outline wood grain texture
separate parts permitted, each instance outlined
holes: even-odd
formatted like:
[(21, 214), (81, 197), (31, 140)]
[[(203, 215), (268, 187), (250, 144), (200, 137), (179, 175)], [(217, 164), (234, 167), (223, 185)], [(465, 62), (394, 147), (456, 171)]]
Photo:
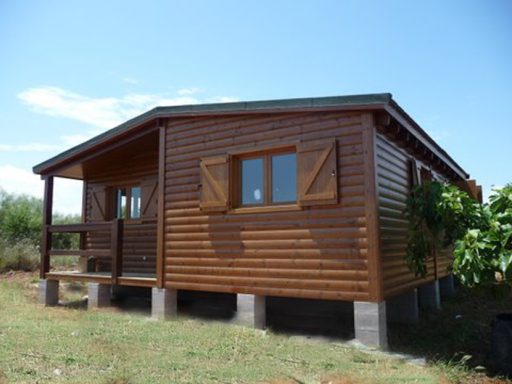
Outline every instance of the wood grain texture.
[[(165, 287), (170, 288), (264, 295), (314, 298), (336, 300), (365, 300), (369, 299), (367, 256), (363, 143), (360, 113), (301, 113), (289, 114), (180, 118), (169, 120), (166, 132), (165, 215)], [(228, 210), (224, 212), (200, 210), (201, 186), (200, 158), (217, 157), (259, 150), (263, 148), (281, 148), (320, 141), (333, 140), (335, 150), (326, 154), (337, 153), (334, 162), (337, 185), (337, 203), (300, 207), (293, 205), (288, 211), (284, 205), (275, 210)]]
[[(431, 257), (427, 263), (427, 275), (425, 279), (417, 278), (409, 270), (404, 260), (407, 244), (407, 230), (408, 222), (405, 215), (406, 201), (412, 185), (414, 175), (411, 171), (411, 161), (412, 155), (392, 141), (381, 134), (377, 134), (376, 143), (376, 157), (377, 173), (380, 238), (384, 297), (390, 297), (414, 288), (434, 279), (437, 273), (437, 278), (447, 276), (450, 263), (450, 251), (442, 251), (437, 258), (437, 264)], [(448, 176), (434, 171), (432, 176), (438, 180), (449, 181)], [(428, 163), (421, 159), (415, 158), (416, 167), (428, 167)]]
[[(158, 180), (158, 155), (159, 151), (158, 136), (154, 134), (140, 140), (139, 145), (135, 144), (130, 146), (131, 151), (127, 151), (126, 148), (119, 149), (118, 153), (108, 154), (104, 162), (94, 161), (94, 168), (91, 163), (87, 168), (87, 191), (85, 212), (87, 222), (94, 221), (92, 215), (94, 211), (93, 192), (103, 188), (106, 192), (105, 218), (111, 220), (114, 216), (114, 202), (113, 189), (122, 186), (140, 185), (146, 180)], [(125, 220), (123, 226), (122, 273), (156, 273), (157, 225), (157, 217), (138, 220)], [(98, 232), (86, 235), (85, 244), (85, 250), (100, 250), (111, 249), (110, 232)], [(111, 257), (96, 256), (96, 264), (98, 271), (110, 271), (112, 267)]]
[(368, 269), (369, 291), (370, 300), (374, 302), (381, 302), (384, 297), (382, 275), (382, 266), (380, 244), (380, 231), (378, 211), (378, 203), (377, 180), (376, 161), (377, 157), (376, 150), (376, 132), (373, 114), (369, 113), (362, 114), (363, 141), (365, 172), (365, 209), (367, 238), (368, 260)]

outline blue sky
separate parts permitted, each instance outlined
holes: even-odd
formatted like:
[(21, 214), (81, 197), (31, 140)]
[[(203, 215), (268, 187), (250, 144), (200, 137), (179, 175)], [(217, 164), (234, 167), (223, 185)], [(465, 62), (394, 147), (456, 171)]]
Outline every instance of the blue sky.
[[(2, 0), (0, 6), (0, 187), (10, 192), (42, 195), (42, 182), (31, 174), (31, 166), (154, 106), (219, 101), (268, 99), (387, 92), (463, 166), (489, 192), (492, 185), (499, 186), (512, 181), (512, 172), (508, 158), (512, 140), (512, 0), (453, 1), (257, 1), (54, 1)], [(56, 187), (56, 209), (65, 212), (80, 211), (81, 188), (78, 184), (59, 181)]]

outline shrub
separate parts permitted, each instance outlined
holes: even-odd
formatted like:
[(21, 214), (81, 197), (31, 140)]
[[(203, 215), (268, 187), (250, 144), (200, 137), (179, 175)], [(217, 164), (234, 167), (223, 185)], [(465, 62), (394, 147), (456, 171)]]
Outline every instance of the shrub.
[(38, 248), (33, 245), (29, 240), (22, 240), (15, 244), (10, 245), (4, 240), (0, 238), (0, 272), (6, 272), (12, 270), (33, 271), (38, 269), (40, 257)]

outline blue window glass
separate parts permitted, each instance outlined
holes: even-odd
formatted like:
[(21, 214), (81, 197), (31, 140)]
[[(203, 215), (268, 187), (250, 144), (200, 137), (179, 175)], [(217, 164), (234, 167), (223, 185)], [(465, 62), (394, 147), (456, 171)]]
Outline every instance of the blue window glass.
[(295, 153), (279, 155), (272, 156), (272, 202), (276, 203), (293, 202), (297, 200), (296, 157)]
[(138, 218), (140, 218), (141, 198), (141, 188), (139, 187), (132, 187), (131, 190), (131, 213), (130, 217), (133, 219)]
[(257, 158), (253, 159), (241, 160), (241, 205), (251, 205), (262, 204), (264, 201), (264, 163), (263, 158)]

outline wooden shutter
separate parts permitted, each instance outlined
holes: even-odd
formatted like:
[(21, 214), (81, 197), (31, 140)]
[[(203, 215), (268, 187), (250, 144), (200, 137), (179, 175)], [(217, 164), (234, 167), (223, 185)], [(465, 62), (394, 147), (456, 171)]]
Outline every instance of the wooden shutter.
[(141, 217), (144, 219), (156, 218), (158, 210), (158, 183), (156, 179), (150, 179), (148, 180), (143, 180), (141, 184)]
[(300, 205), (310, 205), (333, 204), (337, 203), (337, 169), (336, 146), (336, 139), (332, 139), (312, 142), (301, 144), (297, 149), (298, 192), (298, 201)]
[(411, 187), (413, 187), (421, 184), (421, 179), (420, 170), (417, 164), (417, 163), (416, 159), (412, 158), (411, 160), (410, 158), (410, 165), (411, 183)]
[(97, 186), (92, 188), (91, 193), (91, 209), (89, 217), (90, 217), (90, 221), (107, 221), (107, 188), (104, 186)]
[(227, 210), (229, 207), (229, 158), (226, 154), (225, 156), (218, 156), (201, 159), (200, 164), (201, 185), (200, 204), (200, 209), (207, 211), (218, 211)]

